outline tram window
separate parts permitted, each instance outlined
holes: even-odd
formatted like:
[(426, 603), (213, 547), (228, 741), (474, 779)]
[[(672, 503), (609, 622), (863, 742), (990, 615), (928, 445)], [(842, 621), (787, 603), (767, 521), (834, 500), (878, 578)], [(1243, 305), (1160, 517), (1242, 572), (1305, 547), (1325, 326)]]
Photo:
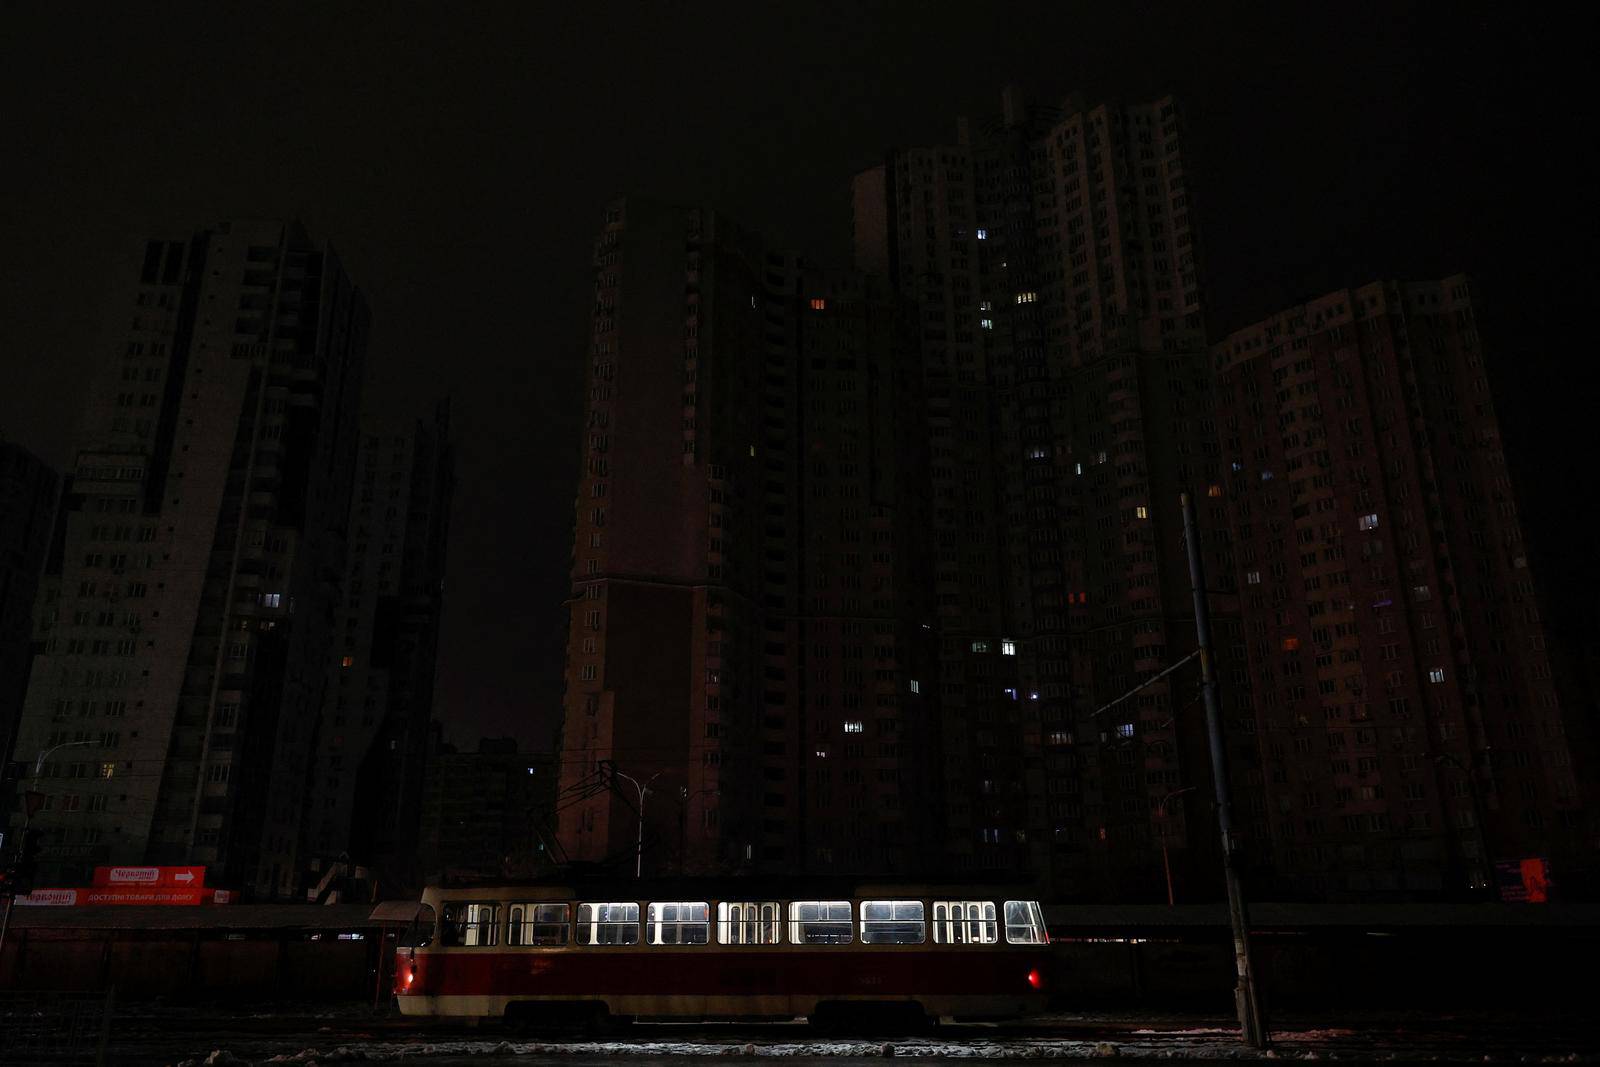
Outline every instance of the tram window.
[(675, 945), (706, 944), (709, 940), (709, 905), (705, 902), (653, 902), (648, 905), (647, 943), (654, 945)]
[(920, 900), (873, 900), (861, 902), (860, 935), (863, 944), (919, 944), (925, 941), (924, 906)]
[(935, 901), (933, 907), (934, 942), (940, 944), (992, 944), (998, 941), (996, 907), (993, 901)]
[(636, 945), (639, 940), (639, 905), (635, 902), (607, 902), (603, 903), (579, 903), (578, 908), (577, 943), (581, 945)]
[(569, 935), (570, 905), (563, 903), (544, 903), (531, 902), (512, 904), (509, 908), (506, 941), (507, 945), (556, 946), (567, 944)]
[(852, 909), (849, 901), (794, 901), (789, 904), (790, 938), (791, 944), (846, 944), (852, 941)]
[(1009, 944), (1048, 944), (1048, 938), (1040, 905), (1035, 901), (1005, 901), (1004, 908), (1006, 939)]
[(497, 943), (497, 931), (496, 916), (498, 905), (493, 903), (450, 902), (444, 905), (441, 926), (441, 944), (448, 946), (491, 946)]
[(779, 902), (721, 902), (718, 906), (718, 941), (723, 944), (778, 944), (781, 939), (781, 908)]

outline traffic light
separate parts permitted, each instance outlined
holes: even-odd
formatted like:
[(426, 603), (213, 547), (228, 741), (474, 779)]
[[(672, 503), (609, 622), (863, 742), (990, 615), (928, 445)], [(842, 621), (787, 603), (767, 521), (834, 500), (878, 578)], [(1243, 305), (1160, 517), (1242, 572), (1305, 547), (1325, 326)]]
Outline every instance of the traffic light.
[(31, 829), (23, 829), (20, 834), (20, 839), (12, 862), (4, 872), (4, 892), (16, 895), (24, 895), (31, 892), (37, 869), (40, 831)]

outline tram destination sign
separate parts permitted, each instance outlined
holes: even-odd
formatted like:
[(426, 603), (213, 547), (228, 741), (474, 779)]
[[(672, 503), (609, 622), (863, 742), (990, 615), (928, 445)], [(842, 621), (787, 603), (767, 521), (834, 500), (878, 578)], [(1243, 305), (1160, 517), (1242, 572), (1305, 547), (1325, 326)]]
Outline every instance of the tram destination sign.
[(204, 887), (206, 866), (99, 866), (94, 869), (92, 884), (96, 887), (171, 887), (187, 889), (196, 889)]

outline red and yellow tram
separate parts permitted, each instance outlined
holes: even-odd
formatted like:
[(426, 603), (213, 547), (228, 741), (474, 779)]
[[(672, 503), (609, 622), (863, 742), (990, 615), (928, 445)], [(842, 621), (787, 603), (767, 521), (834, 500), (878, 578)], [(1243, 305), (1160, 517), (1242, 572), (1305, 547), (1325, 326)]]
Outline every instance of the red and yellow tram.
[(625, 892), (584, 893), (568, 887), (429, 888), (422, 896), (415, 933), (397, 953), (394, 990), (403, 1014), (488, 1018), (710, 1020), (809, 1019), (818, 1022), (892, 1013), (902, 1018), (1005, 1018), (1037, 1013), (1045, 1007), (1048, 939), (1039, 902), (972, 890), (856, 888), (850, 896), (818, 894), (801, 899), (743, 893), (735, 900), (674, 891), (668, 899), (633, 899)]

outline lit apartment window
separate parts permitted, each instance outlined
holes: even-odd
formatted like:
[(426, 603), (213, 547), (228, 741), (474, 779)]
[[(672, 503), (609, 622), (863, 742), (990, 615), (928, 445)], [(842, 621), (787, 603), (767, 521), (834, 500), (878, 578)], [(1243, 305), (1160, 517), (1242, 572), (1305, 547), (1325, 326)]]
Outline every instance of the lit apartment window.
[(1146, 506), (1141, 505), (1135, 507), (1135, 514), (1138, 519), (1148, 519), (1148, 511)]
[(845, 721), (843, 725), (843, 729), (845, 733), (864, 733), (864, 723), (861, 721)]
[(1037, 292), (1029, 291), (1017, 293), (1015, 299), (1017, 304), (1034, 303), (1037, 299)]
[(1443, 668), (1436, 667), (1429, 670), (1429, 678), (1431, 683), (1443, 683), (1445, 680), (1445, 672)]
[(991, 301), (986, 300), (980, 302), (980, 311), (987, 312), (992, 311), (993, 306)]
[(909, 682), (909, 688), (912, 693), (920, 693), (920, 681), (917, 679), (911, 679)]
[(810, 308), (815, 311), (821, 311), (826, 309), (826, 300), (822, 298), (812, 298), (810, 301)]
[(1208, 490), (1208, 496), (1212, 498), (1220, 498), (1222, 495), (1222, 488), (1218, 485), (1211, 485)]
[(989, 318), (982, 318), (980, 321), (980, 328), (986, 330), (993, 330), (993, 320)]
[(976, 232), (976, 236), (978, 240), (986, 240), (988, 237), (987, 230), (983, 228), (979, 228)]
[(1361, 530), (1369, 530), (1377, 528), (1379, 524), (1379, 516), (1375, 513), (1361, 516), (1358, 521), (1358, 525)]
[(354, 659), (350, 656), (344, 656), (341, 661), (341, 668), (349, 668), (353, 666)]
[(1126, 739), (1134, 737), (1134, 724), (1130, 722), (1119, 724), (1117, 728), (1117, 737)]
[(1261, 574), (1259, 570), (1247, 572), (1247, 584), (1255, 585), (1261, 583)]
[(972, 652), (977, 653), (985, 653), (989, 651), (989, 646), (987, 642), (981, 641), (973, 641), (970, 647)]

